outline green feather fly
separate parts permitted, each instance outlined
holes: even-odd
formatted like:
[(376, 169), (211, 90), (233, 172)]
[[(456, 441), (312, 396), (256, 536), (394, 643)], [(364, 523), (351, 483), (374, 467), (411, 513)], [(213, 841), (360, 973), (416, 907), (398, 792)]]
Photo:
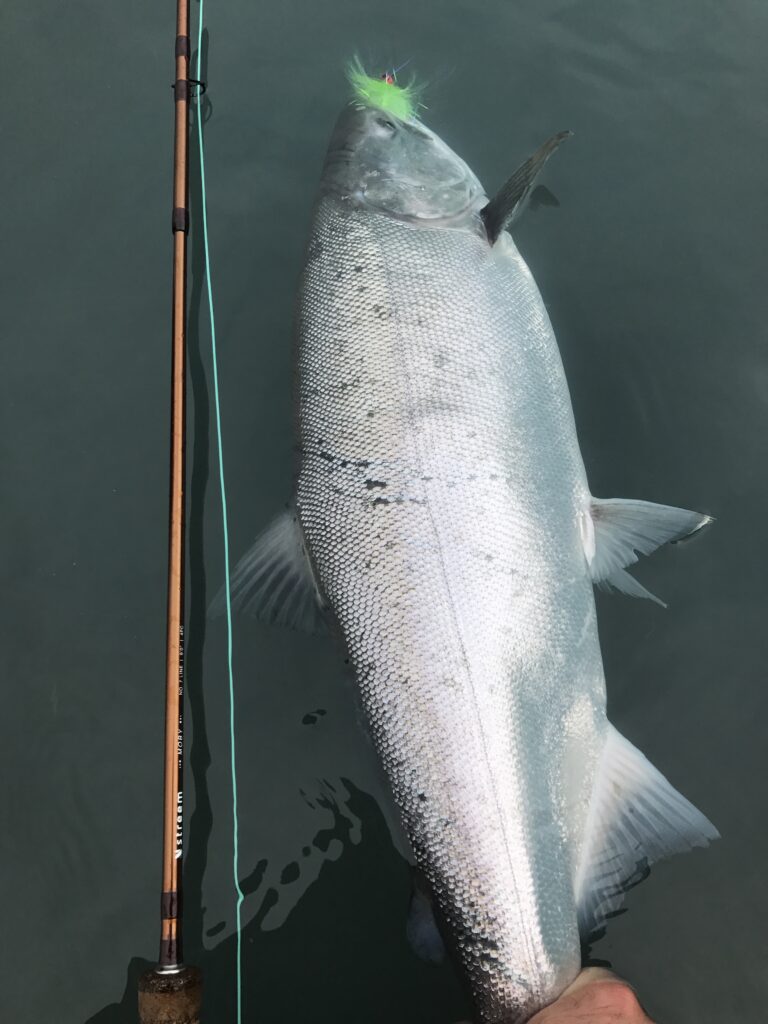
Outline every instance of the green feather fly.
[(359, 59), (355, 58), (348, 64), (346, 74), (352, 88), (355, 100), (362, 105), (375, 107), (405, 121), (415, 118), (419, 103), (420, 88), (412, 81), (404, 85), (394, 82), (394, 74), (378, 78), (369, 76), (365, 71)]

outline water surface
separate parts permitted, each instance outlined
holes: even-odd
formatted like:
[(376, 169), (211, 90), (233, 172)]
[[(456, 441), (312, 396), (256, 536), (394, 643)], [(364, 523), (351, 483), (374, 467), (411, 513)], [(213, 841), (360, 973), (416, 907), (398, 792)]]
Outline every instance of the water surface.
[[(705, 537), (659, 554), (637, 572), (670, 608), (615, 597), (598, 599), (611, 719), (723, 832), (720, 844), (656, 867), (592, 952), (634, 982), (654, 1019), (689, 1024), (763, 1021), (766, 997), (766, 627), (765, 462), (768, 367), (765, 356), (765, 6), (752, 0), (717, 3), (515, 1), (253, 3), (208, 1), (206, 118), (210, 222), (233, 550), (241, 553), (291, 494), (291, 314), (313, 196), (330, 128), (345, 94), (339, 67), (356, 50), (375, 67), (408, 59), (429, 84), (425, 117), (493, 191), (552, 131), (576, 132), (547, 167), (545, 182), (560, 202), (527, 213), (515, 236), (539, 283), (561, 345), (590, 483), (596, 495), (636, 497), (700, 509), (718, 518)], [(5, 693), (2, 905), (6, 924), (1, 1014), (19, 1023), (112, 1024), (134, 1020), (134, 974), (156, 954), (159, 869), (168, 420), (173, 4), (34, 1), (3, 11), (5, 89), (2, 227), (4, 611), (0, 647)], [(449, 1024), (467, 1012), (452, 970), (421, 964), (404, 941), (409, 870), (388, 836), (371, 749), (359, 732), (344, 665), (329, 642), (237, 622), (236, 653), (242, 868), (245, 892), (245, 1020), (268, 1024), (296, 1020)], [(204, 612), (222, 580), (221, 529), (210, 428), (210, 349), (201, 303), (200, 235), (192, 232), (190, 295), (189, 853), (186, 864), (187, 956), (206, 970), (207, 1020), (233, 1020), (233, 899), (224, 627)], [(200, 178), (192, 168), (193, 221)]]

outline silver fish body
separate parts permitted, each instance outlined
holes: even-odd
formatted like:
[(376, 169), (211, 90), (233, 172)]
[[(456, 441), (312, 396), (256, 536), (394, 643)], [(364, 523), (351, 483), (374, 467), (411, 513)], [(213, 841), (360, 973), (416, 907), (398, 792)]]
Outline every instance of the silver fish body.
[[(420, 122), (405, 123), (352, 107), (342, 115), (329, 150), (299, 293), (297, 320), (297, 424), (299, 459), (295, 516), (314, 587), (338, 625), (355, 671), (364, 711), (419, 867), (428, 884), (442, 932), (469, 984), (480, 1021), (517, 1024), (554, 999), (580, 970), (580, 936), (614, 908), (622, 870), (712, 839), (716, 831), (608, 724), (592, 584), (636, 556), (700, 527), (708, 517), (647, 503), (606, 502), (598, 509), (589, 491), (559, 351), (538, 288), (508, 233), (490, 245), (477, 212), (488, 202), (471, 170)], [(246, 558), (233, 592), (248, 594), (248, 572), (264, 591), (271, 555), (265, 542)], [(298, 555), (284, 578), (300, 577)], [(291, 534), (280, 526), (269, 541)], [(651, 515), (653, 529), (636, 525)]]
[(578, 971), (580, 953), (572, 884), (605, 717), (605, 694), (591, 583), (586, 572), (578, 522), (589, 494), (559, 352), (538, 288), (509, 235), (492, 248), (470, 228), (418, 227), (330, 195), (318, 205), (300, 296), (298, 515), (317, 578), (340, 626), (357, 675), (368, 721), (414, 849), (467, 974), (483, 1020), (512, 1020), (549, 1001)]

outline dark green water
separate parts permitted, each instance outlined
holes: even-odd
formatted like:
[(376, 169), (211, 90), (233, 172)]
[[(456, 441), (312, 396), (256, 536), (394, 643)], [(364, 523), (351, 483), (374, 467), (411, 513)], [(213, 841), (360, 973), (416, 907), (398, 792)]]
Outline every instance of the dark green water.
[[(312, 200), (328, 134), (345, 94), (339, 66), (355, 49), (377, 66), (408, 59), (430, 83), (425, 117), (493, 190), (549, 133), (567, 127), (576, 133), (548, 167), (545, 180), (561, 204), (529, 212), (515, 234), (544, 295), (561, 345), (593, 493), (659, 500), (708, 511), (719, 520), (698, 542), (659, 554), (637, 572), (671, 607), (599, 597), (599, 617), (612, 720), (717, 824), (724, 838), (711, 849), (659, 865), (593, 951), (633, 982), (654, 1018), (684, 1024), (763, 1021), (768, 997), (766, 771), (766, 440), (768, 369), (765, 352), (766, 120), (764, 108), (768, 9), (756, 0), (647, 2), (286, 2), (270, 5), (209, 0), (206, 102), (210, 221), (233, 549), (237, 556), (289, 496), (292, 480), (290, 315)], [(17, 1023), (112, 1024), (134, 1020), (134, 974), (157, 954), (168, 422), (173, 3), (30, 0), (0, 14), (3, 46), (2, 373), (3, 758), (2, 899), (4, 941), (0, 1015)], [(356, 722), (343, 667), (329, 643), (238, 621), (236, 648), (242, 871), (245, 891), (245, 1020), (449, 1024), (467, 1011), (451, 969), (425, 966), (411, 954), (403, 934), (410, 880), (374, 799), (376, 773)], [(222, 580), (221, 528), (209, 423), (209, 340), (201, 309), (201, 238), (191, 240), (189, 547), (187, 956), (206, 970), (207, 1022), (233, 1020), (234, 980), (224, 625), (204, 612)], [(193, 221), (197, 211), (198, 175), (192, 171)]]

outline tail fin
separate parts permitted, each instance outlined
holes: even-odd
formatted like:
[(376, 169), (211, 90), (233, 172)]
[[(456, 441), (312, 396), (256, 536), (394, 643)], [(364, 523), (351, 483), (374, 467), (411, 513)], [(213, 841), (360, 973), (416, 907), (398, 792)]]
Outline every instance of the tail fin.
[(607, 918), (620, 908), (626, 891), (644, 878), (652, 864), (676, 853), (707, 845), (720, 835), (709, 820), (672, 786), (647, 758), (610, 724), (609, 730), (597, 775), (589, 809), (581, 858), (575, 881), (575, 892), (580, 932), (584, 941), (604, 924)]

